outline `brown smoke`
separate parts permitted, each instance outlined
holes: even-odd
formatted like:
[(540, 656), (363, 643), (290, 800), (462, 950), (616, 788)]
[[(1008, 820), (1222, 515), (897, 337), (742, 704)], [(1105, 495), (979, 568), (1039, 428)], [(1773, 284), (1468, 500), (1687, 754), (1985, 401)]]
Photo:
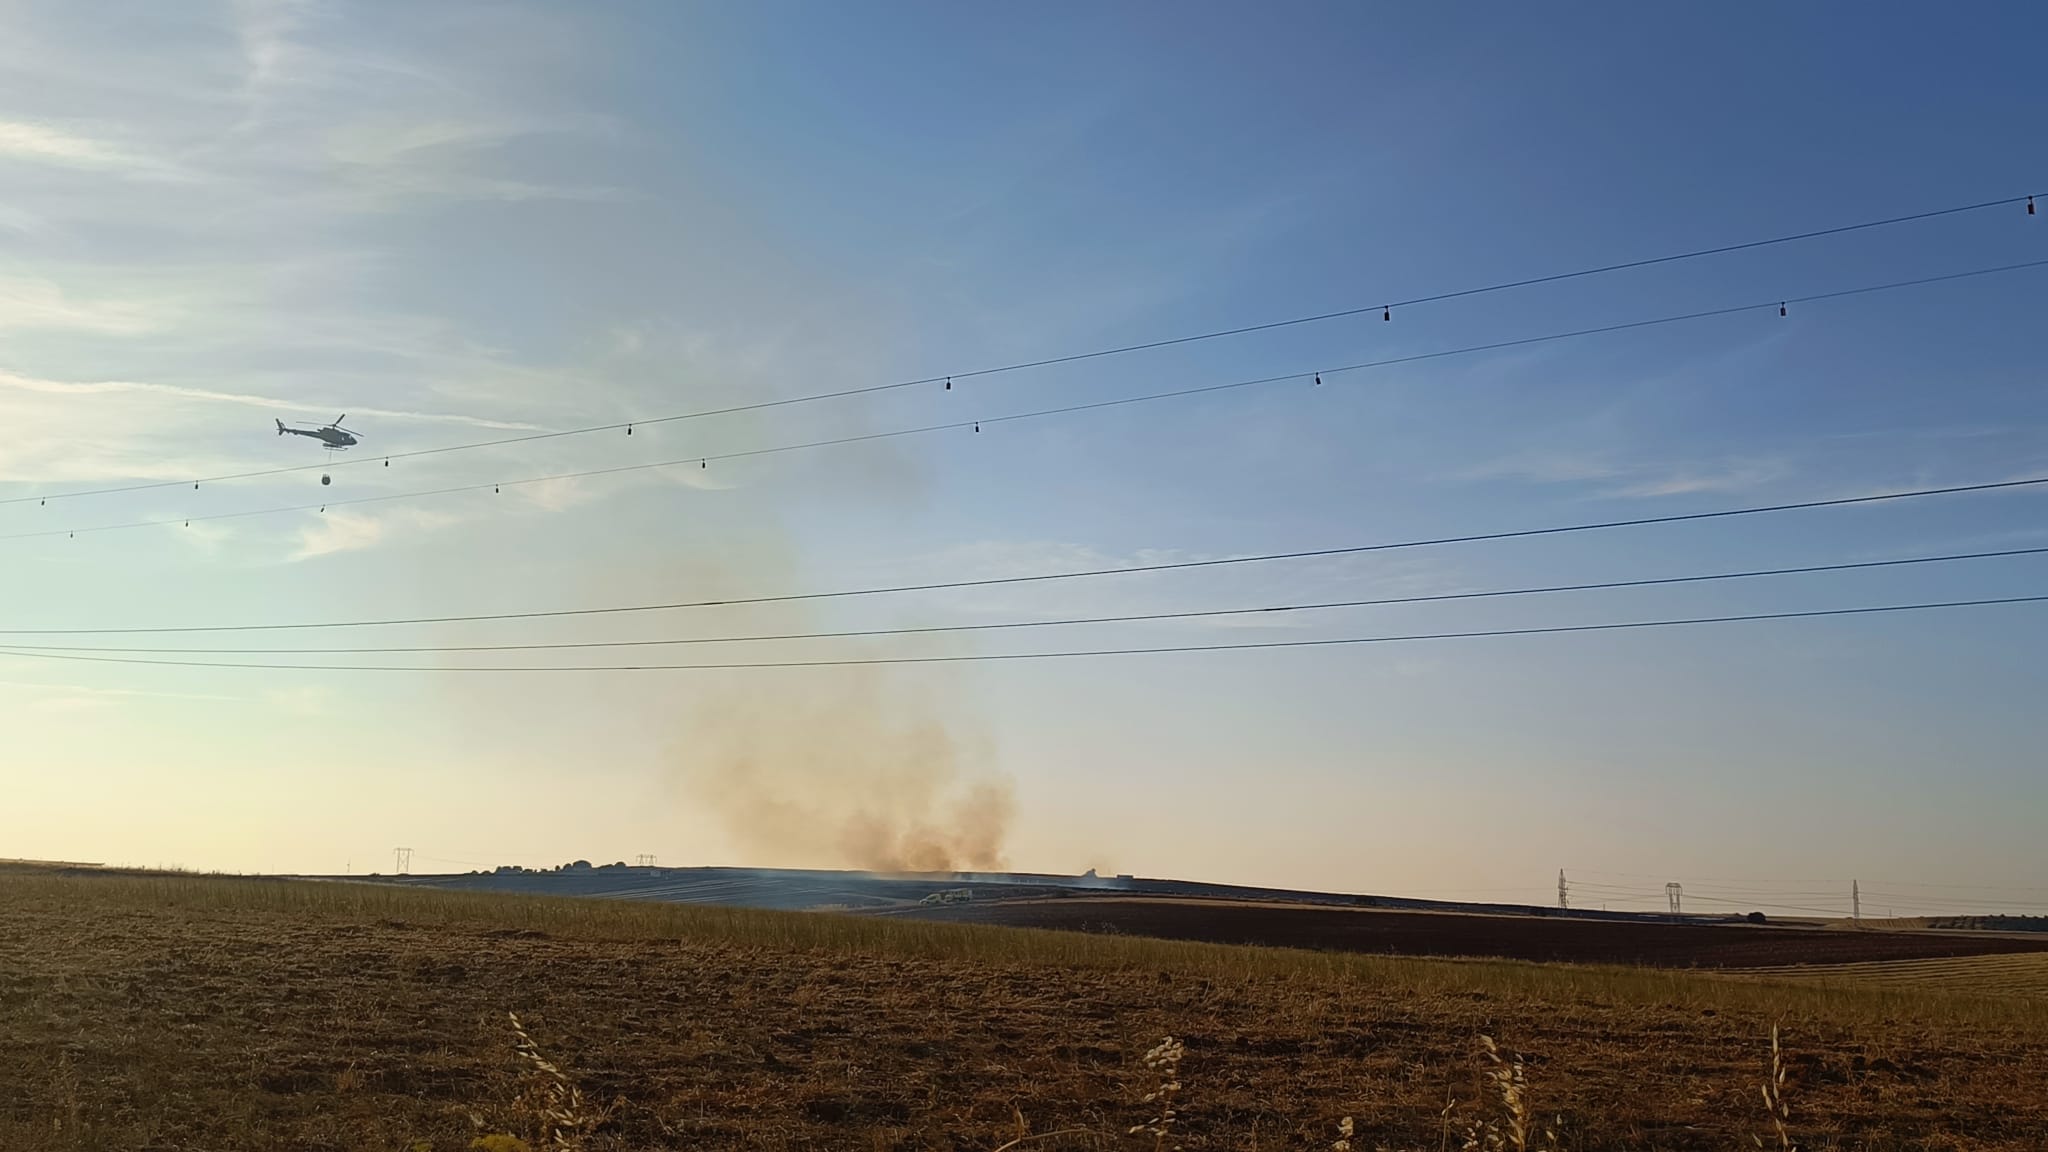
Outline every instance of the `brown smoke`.
[[(1010, 783), (994, 772), (976, 707), (953, 674), (931, 668), (839, 667), (711, 671), (687, 674), (665, 684), (656, 706), (665, 717), (683, 800), (720, 827), (729, 846), (745, 864), (855, 867), (879, 871), (1001, 870), (1013, 806)], [(619, 598), (677, 599), (735, 598), (860, 582), (862, 574), (808, 564), (784, 514), (794, 496), (831, 503), (852, 516), (892, 516), (920, 498), (917, 462), (879, 443), (833, 458), (829, 473), (803, 473), (798, 462), (712, 464), (714, 474), (735, 477), (733, 489), (691, 497), (705, 545), (689, 547), (633, 574), (640, 587)], [(698, 635), (784, 634), (859, 624), (928, 623), (917, 602), (735, 605), (679, 616), (669, 627)], [(681, 650), (694, 660), (764, 661), (949, 651), (950, 639), (929, 637), (708, 646)]]
[(1008, 782), (971, 766), (980, 751), (945, 722), (943, 703), (875, 669), (832, 668), (776, 672), (723, 673), (724, 679), (693, 693), (678, 754), (687, 793), (717, 816), (735, 845), (757, 863), (852, 866), (879, 872), (1004, 870), (1003, 846), (1014, 806)]

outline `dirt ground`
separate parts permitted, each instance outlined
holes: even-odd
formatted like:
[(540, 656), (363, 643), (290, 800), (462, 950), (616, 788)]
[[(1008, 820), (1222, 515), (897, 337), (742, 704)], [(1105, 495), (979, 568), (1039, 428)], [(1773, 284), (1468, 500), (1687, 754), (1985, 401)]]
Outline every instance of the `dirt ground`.
[[(0, 901), (0, 1148), (421, 1150), (464, 1150), (482, 1133), (530, 1128), (507, 1012), (519, 1012), (538, 1046), (603, 1118), (584, 1143), (589, 1149), (888, 1148), (996, 1149), (1019, 1133), (1078, 1128), (1085, 1134), (1023, 1147), (1152, 1147), (1126, 1131), (1149, 1116), (1141, 1098), (1158, 1083), (1141, 1055), (1167, 1033), (1186, 1043), (1176, 1144), (1189, 1149), (1329, 1148), (1340, 1116), (1357, 1117), (1356, 1147), (1431, 1148), (1481, 1114), (1480, 1033), (1527, 1054), (1530, 1101), (1570, 1149), (1734, 1149), (1769, 1131), (1758, 1098), (1772, 1021), (1741, 1013), (1557, 999), (1538, 1002), (1276, 978), (1220, 983), (1188, 975), (779, 952), (702, 943), (577, 940), (496, 929), (350, 921), (340, 915), (110, 906), (21, 895)], [(1785, 1021), (1794, 1133), (1806, 1148), (2036, 1150), (2048, 1145), (2048, 1035), (1997, 1027)]]
[(1121, 934), (1214, 942), (1428, 956), (1482, 956), (1550, 962), (1633, 964), (1667, 967), (1742, 968), (1804, 964), (1834, 964), (2048, 951), (2048, 938), (1993, 934), (1831, 930), (1762, 926), (1619, 922), (1526, 916), (1489, 916), (1199, 900), (1089, 896), (933, 906), (904, 913), (922, 919)]

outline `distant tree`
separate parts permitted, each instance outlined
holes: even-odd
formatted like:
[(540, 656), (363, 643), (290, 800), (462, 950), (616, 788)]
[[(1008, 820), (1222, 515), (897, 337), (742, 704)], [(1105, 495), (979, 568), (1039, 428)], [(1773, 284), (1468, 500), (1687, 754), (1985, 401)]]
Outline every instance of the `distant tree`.
[(1745, 919), (1750, 923), (1755, 924), (1762, 924), (1767, 922), (1767, 917), (1761, 911), (1753, 911), (1748, 913)]

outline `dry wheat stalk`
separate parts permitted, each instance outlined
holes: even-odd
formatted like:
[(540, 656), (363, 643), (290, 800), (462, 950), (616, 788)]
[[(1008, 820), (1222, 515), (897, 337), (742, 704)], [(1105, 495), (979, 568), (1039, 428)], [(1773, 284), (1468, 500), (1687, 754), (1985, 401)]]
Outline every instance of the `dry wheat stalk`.
[[(1789, 1108), (1784, 1096), (1787, 1074), (1780, 1042), (1778, 1026), (1774, 1024), (1771, 1030), (1771, 1057), (1768, 1076), (1761, 1087), (1761, 1094), (1775, 1130), (1781, 1152), (1797, 1152), (1797, 1147), (1790, 1139), (1787, 1123), (1790, 1117)], [(1765, 1146), (1762, 1137), (1752, 1134), (1752, 1139), (1760, 1149)]]
[(1130, 1134), (1150, 1134), (1155, 1137), (1154, 1152), (1166, 1152), (1177, 1119), (1176, 1102), (1181, 1089), (1179, 1078), (1179, 1066), (1185, 1052), (1184, 1046), (1168, 1035), (1144, 1056), (1144, 1063), (1159, 1079), (1158, 1086), (1144, 1097), (1142, 1102), (1156, 1105), (1156, 1115), (1147, 1121), (1129, 1129)]
[(1542, 1129), (1540, 1143), (1531, 1143), (1536, 1123), (1528, 1103), (1528, 1087), (1524, 1061), (1518, 1053), (1504, 1052), (1490, 1035), (1480, 1035), (1482, 1054), (1488, 1062), (1484, 1070), (1485, 1079), (1494, 1087), (1498, 1097), (1498, 1116), (1481, 1120), (1467, 1128), (1462, 1148), (1470, 1152), (1558, 1152), (1556, 1128), (1550, 1127)]
[(514, 1012), (508, 1014), (515, 1050), (528, 1066), (524, 1085), (514, 1104), (515, 1110), (533, 1121), (543, 1142), (563, 1152), (571, 1152), (582, 1147), (584, 1137), (603, 1117), (588, 1108), (577, 1085), (561, 1068), (546, 1058)]

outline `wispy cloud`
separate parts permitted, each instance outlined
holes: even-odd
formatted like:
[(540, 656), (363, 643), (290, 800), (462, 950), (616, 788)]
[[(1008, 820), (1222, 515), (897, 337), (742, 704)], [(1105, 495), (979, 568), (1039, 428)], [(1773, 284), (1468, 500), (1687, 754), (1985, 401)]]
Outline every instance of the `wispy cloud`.
[(361, 197), (360, 206), (371, 208), (401, 208), (432, 200), (521, 202), (536, 201), (570, 201), (592, 203), (615, 203), (631, 198), (627, 190), (609, 186), (562, 184), (487, 175), (479, 173), (414, 167), (370, 170), (355, 174), (353, 182)]
[(39, 697), (28, 703), (31, 709), (42, 712), (71, 713), (103, 710), (111, 707), (113, 702), (102, 696), (70, 694), (56, 694)]
[(1508, 481), (1588, 487), (1595, 495), (1608, 498), (1647, 499), (1690, 494), (1754, 490), (1782, 479), (1794, 473), (1792, 460), (1774, 457), (1742, 457), (1696, 462), (1646, 462), (1626, 460), (1615, 453), (1601, 451), (1533, 450), (1502, 457), (1461, 471), (1456, 478), (1465, 482)]
[(124, 149), (101, 139), (41, 122), (13, 119), (0, 119), (0, 159), (114, 173), (148, 179), (180, 179), (186, 176), (174, 166), (164, 161)]
[(335, 695), (332, 689), (321, 685), (301, 685), (290, 687), (266, 689), (262, 697), (272, 708), (289, 715), (304, 718), (320, 717), (332, 714)]
[(106, 145), (86, 137), (60, 131), (47, 125), (17, 120), (0, 120), (0, 155), (80, 166), (96, 167), (117, 164), (120, 160), (119, 155)]
[(452, 413), (440, 413), (357, 406), (349, 407), (346, 401), (290, 399), (138, 381), (61, 381), (32, 377), (0, 370), (0, 387), (51, 394), (82, 395), (121, 393), (145, 393), (188, 401), (234, 404), (281, 412), (323, 412), (348, 408), (352, 415), (391, 419), (458, 424), (495, 430), (518, 431), (538, 430), (539, 425)]
[(507, 148), (549, 136), (567, 139), (615, 139), (620, 132), (608, 119), (586, 116), (525, 117), (499, 113), (486, 116), (440, 116), (396, 115), (345, 123), (326, 135), (317, 163), (327, 176), (345, 182), (361, 200), (360, 207), (401, 208), (425, 201), (453, 200), (618, 202), (632, 197), (628, 190), (603, 184), (539, 178), (516, 165)]
[(49, 222), (45, 217), (14, 205), (0, 204), (0, 230), (4, 230), (23, 237), (36, 237), (49, 231)]
[[(523, 204), (513, 233), (579, 217), (577, 203), (635, 198), (614, 159), (631, 126), (584, 102), (575, 85), (581, 23), (538, 7), (453, 5), (418, 23), (369, 20), (318, 0), (229, 0), (221, 6), (166, 12), (147, 41), (63, 6), (7, 20), (0, 65), (33, 78), (0, 99), (0, 237), (14, 246), (0, 282), (0, 484), (37, 484), (39, 491), (261, 470), (321, 461), (316, 445), (271, 437), (269, 420), (326, 421), (345, 411), (366, 436), (357, 457), (592, 423), (649, 406), (628, 396), (675, 404), (676, 353), (663, 347), (625, 367), (583, 342), (574, 322), (532, 313), (531, 284), (478, 282), (441, 228), (423, 229), (404, 214), (444, 212), (455, 201)], [(338, 509), (302, 528), (287, 518), (190, 528), (173, 547), (226, 563), (308, 559), (413, 540), (447, 519), (376, 506), (377, 514)], [(347, 482), (378, 493), (472, 482), (482, 459), (506, 478), (589, 467), (578, 440), (354, 469)], [(317, 502), (295, 483), (309, 476), (69, 505), (81, 527), (219, 513), (235, 493), (253, 508)], [(509, 487), (490, 513), (562, 513), (643, 484), (725, 489), (747, 473), (714, 465), (604, 480)], [(650, 316), (686, 315), (727, 338), (734, 326), (661, 300), (645, 307)], [(529, 253), (515, 252), (494, 267), (526, 269)], [(593, 320), (597, 333), (631, 318)], [(714, 387), (691, 379), (689, 400)]]
[(238, 128), (245, 132), (261, 120), (270, 91), (293, 75), (294, 56), (300, 53), (292, 34), (299, 26), (309, 6), (299, 0), (237, 0), (234, 6), (236, 17), (234, 30), (241, 45), (246, 71), (239, 95), (245, 107), (244, 117)]
[(59, 284), (43, 279), (0, 276), (0, 331), (19, 331), (31, 329), (75, 330), (116, 335), (136, 335), (159, 330), (171, 323), (177, 313), (162, 300), (101, 298), (88, 301), (71, 296)]
[(376, 513), (362, 513), (339, 510), (318, 514), (315, 522), (300, 527), (298, 547), (288, 556), (291, 561), (303, 561), (321, 556), (376, 547), (397, 533), (427, 531), (459, 522), (461, 518), (450, 513), (421, 509), (394, 509)]
[(1553, 450), (1532, 450), (1518, 452), (1465, 469), (1456, 475), (1463, 481), (1522, 480), (1544, 483), (1579, 483), (1613, 478), (1619, 470), (1612, 460), (1602, 453)]
[(236, 538), (236, 529), (226, 524), (201, 521), (197, 523), (185, 521), (178, 535), (179, 539), (191, 549), (205, 556), (217, 556), (228, 543)]
[(1681, 468), (1658, 475), (1644, 476), (1608, 490), (1607, 494), (1624, 498), (1653, 498), (1700, 493), (1735, 492), (1753, 490), (1784, 478), (1793, 472), (1788, 461), (1773, 459), (1739, 459), (1712, 465)]
[(599, 498), (599, 486), (582, 477), (515, 485), (511, 491), (523, 504), (544, 511), (560, 511), (586, 504)]
[(611, 136), (616, 131), (610, 121), (602, 118), (557, 116), (544, 118), (459, 119), (450, 117), (349, 125), (328, 138), (328, 157), (340, 163), (370, 167), (394, 167), (417, 161), (421, 156), (490, 150), (527, 137), (550, 134)]
[[(87, 698), (111, 701), (126, 698), (139, 698), (183, 700), (230, 701), (244, 699), (235, 695), (105, 687), (68, 683), (53, 683), (30, 681), (0, 680), (0, 688), (33, 693), (47, 693), (63, 699)], [(0, 660), (6, 659), (7, 654), (0, 652)]]

